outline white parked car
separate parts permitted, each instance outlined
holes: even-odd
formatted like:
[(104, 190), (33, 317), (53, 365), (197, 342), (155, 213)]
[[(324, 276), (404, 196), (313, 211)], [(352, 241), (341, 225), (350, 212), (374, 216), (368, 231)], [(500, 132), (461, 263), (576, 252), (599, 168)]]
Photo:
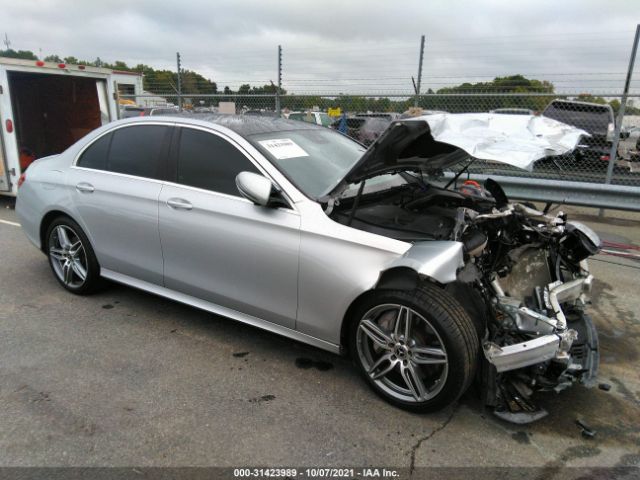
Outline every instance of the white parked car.
[(327, 127), (332, 123), (332, 118), (328, 114), (324, 112), (312, 111), (306, 112), (293, 112), (289, 113), (287, 118), (290, 120), (306, 121), (305, 122), (323, 126)]

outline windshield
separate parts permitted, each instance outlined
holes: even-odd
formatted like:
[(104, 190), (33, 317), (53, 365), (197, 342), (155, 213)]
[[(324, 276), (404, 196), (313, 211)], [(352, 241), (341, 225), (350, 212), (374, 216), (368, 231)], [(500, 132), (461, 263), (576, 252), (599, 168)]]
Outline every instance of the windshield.
[(330, 116), (328, 114), (324, 113), (320, 113), (319, 115), (322, 126), (323, 126), (327, 127), (331, 125), (332, 120)]
[(273, 132), (250, 135), (249, 140), (305, 194), (312, 198), (318, 198), (326, 194), (339, 183), (365, 152), (365, 148), (358, 143), (337, 132), (327, 129), (310, 129)]

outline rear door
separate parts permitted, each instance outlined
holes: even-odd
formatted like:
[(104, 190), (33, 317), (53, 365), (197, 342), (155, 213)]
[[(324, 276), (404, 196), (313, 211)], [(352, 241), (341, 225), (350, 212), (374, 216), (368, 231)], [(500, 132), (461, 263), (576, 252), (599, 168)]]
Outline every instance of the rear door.
[(164, 259), (165, 287), (294, 329), (297, 309), (298, 260), (300, 239), (300, 215), (291, 208), (270, 208), (255, 205), (240, 195), (235, 184), (236, 175), (243, 171), (261, 173), (245, 153), (225, 137), (206, 130), (184, 127), (178, 131), (179, 138), (171, 157), (175, 165), (174, 180), (163, 187), (159, 204), (160, 233)]
[(99, 138), (82, 152), (76, 165), (70, 171), (67, 184), (72, 191), (73, 202), (95, 249), (101, 267), (110, 270), (158, 285), (162, 285), (162, 254), (158, 229), (158, 198), (161, 191), (171, 133), (171, 126), (158, 124), (130, 125), (113, 130)]

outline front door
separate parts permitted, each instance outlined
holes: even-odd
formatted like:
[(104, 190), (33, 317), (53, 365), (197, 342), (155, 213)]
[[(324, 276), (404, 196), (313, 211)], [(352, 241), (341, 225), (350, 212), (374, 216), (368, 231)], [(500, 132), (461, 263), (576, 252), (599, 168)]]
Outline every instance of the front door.
[(226, 138), (205, 130), (183, 127), (180, 132), (176, 152), (175, 182), (165, 184), (159, 197), (159, 222), (164, 264), (164, 282), (166, 287), (247, 314), (291, 328), (295, 327), (297, 304), (298, 259), (300, 238), (300, 219), (298, 213), (289, 208), (271, 208), (258, 206), (240, 196), (235, 184), (235, 177), (242, 171), (260, 172), (248, 157)]

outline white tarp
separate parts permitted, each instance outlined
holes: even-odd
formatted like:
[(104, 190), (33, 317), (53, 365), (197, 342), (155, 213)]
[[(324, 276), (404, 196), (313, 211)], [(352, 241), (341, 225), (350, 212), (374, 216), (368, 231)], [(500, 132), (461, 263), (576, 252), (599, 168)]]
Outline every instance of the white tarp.
[(503, 163), (531, 171), (535, 161), (548, 156), (562, 155), (574, 149), (582, 135), (589, 136), (587, 132), (577, 128), (543, 116), (498, 114), (487, 113), (445, 114), (418, 116), (414, 120), (423, 120), (428, 123), (435, 140), (457, 146), (475, 158)]

